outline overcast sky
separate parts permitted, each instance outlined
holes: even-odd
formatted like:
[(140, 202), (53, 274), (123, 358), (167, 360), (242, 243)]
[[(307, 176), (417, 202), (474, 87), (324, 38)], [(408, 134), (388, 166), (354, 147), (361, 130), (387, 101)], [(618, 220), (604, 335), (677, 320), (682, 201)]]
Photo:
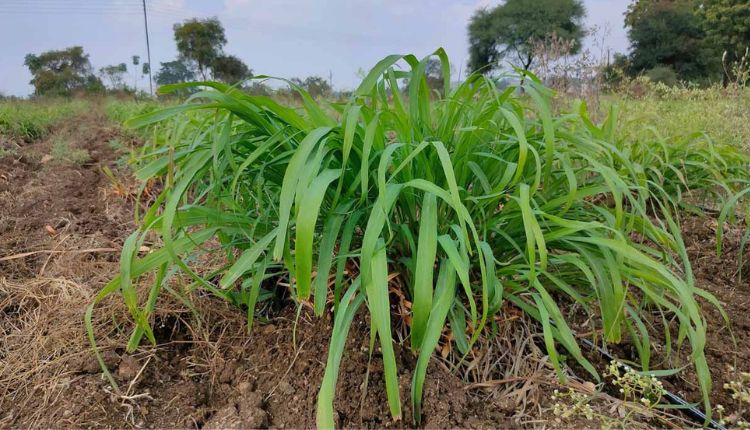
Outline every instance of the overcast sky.
[[(332, 76), (336, 88), (354, 88), (358, 81), (357, 70), (369, 68), (386, 55), (394, 53), (412, 53), (421, 58), (441, 46), (446, 49), (457, 74), (465, 68), (467, 53), (466, 25), (473, 12), (479, 8), (499, 4), (497, 0), (162, 0), (146, 0), (149, 16), (152, 62), (158, 70), (158, 63), (172, 60), (177, 56), (171, 30), (174, 23), (192, 17), (218, 17), (225, 26), (228, 43), (224, 50), (243, 59), (256, 73), (283, 77)], [(31, 77), (23, 62), (26, 54), (78, 45), (83, 46), (95, 68), (123, 62), (130, 63), (131, 55), (140, 55), (145, 62), (146, 53), (141, 0), (0, 0), (0, 94), (24, 96), (32, 92)], [(605, 43), (614, 52), (626, 52), (628, 44), (623, 25), (623, 14), (630, 0), (584, 0), (587, 11), (587, 25), (607, 26), (610, 31)]]

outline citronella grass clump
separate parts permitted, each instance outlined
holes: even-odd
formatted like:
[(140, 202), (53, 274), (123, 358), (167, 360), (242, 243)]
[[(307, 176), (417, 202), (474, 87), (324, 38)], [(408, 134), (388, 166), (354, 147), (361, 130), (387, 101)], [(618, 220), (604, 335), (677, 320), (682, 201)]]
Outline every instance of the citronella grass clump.
[[(136, 324), (127, 349), (134, 350), (144, 337), (154, 343), (151, 321), (156, 300), (173, 273), (181, 271), (199, 288), (247, 309), (248, 331), (252, 326), (257, 302), (275, 296), (291, 296), (290, 306), (310, 305), (317, 316), (333, 311), (333, 326), (324, 375), (318, 397), (317, 425), (334, 426), (334, 395), (349, 328), (358, 309), (366, 306), (382, 356), (388, 407), (394, 420), (402, 418), (398, 375), (391, 329), (391, 290), (412, 301), (408, 341), (401, 344), (416, 356), (410, 395), (415, 422), (420, 422), (423, 386), (428, 364), (446, 325), (451, 325), (456, 350), (466, 355), (508, 301), (541, 323), (551, 363), (561, 371), (561, 350), (595, 376), (598, 372), (583, 354), (558, 302), (575, 302), (600, 324), (606, 342), (631, 341), (647, 367), (651, 345), (639, 312), (667, 309), (692, 350), (695, 367), (706, 403), (711, 382), (704, 351), (706, 329), (675, 212), (689, 202), (681, 197), (688, 189), (720, 202), (731, 198), (749, 177), (746, 154), (722, 147), (720, 158), (702, 140), (688, 140), (675, 153), (662, 139), (633, 143), (618, 134), (616, 108), (602, 124), (592, 122), (583, 103), (573, 112), (555, 116), (550, 108), (551, 92), (529, 73), (522, 87), (499, 88), (493, 79), (476, 73), (453, 87), (447, 55), (440, 49), (434, 53), (441, 61), (445, 87), (438, 98), (426, 83), (425, 71), (431, 57), (392, 55), (377, 63), (346, 103), (336, 104), (316, 100), (295, 84), (302, 106), (286, 106), (269, 97), (249, 95), (236, 88), (215, 82), (189, 83), (162, 87), (162, 91), (194, 90), (187, 102), (137, 117), (129, 124), (153, 127), (153, 139), (142, 149), (137, 177), (143, 182), (160, 179), (165, 188), (141, 218), (141, 227), (123, 243), (120, 275), (106, 285), (86, 312), (88, 335), (95, 345), (90, 317), (96, 304), (112, 293), (121, 294)], [(193, 264), (205, 252), (228, 258), (225, 267), (207, 274)], [(135, 282), (148, 271), (156, 274), (147, 298), (139, 298)], [(141, 258), (139, 246), (158, 235), (164, 246)], [(202, 247), (210, 239), (221, 246)], [(699, 294), (716, 303), (708, 292)]]

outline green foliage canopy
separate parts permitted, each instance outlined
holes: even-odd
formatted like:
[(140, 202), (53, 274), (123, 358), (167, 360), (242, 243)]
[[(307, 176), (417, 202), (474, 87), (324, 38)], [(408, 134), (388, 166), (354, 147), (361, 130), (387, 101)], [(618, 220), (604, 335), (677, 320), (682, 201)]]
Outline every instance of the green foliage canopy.
[(252, 76), (252, 72), (246, 64), (236, 56), (230, 55), (221, 55), (216, 58), (212, 64), (212, 69), (214, 78), (225, 83), (234, 84)]
[(313, 98), (327, 95), (331, 93), (332, 88), (328, 81), (319, 76), (309, 76), (303, 80), (296, 78), (292, 78), (291, 82), (303, 89)]
[(124, 87), (124, 76), (127, 71), (127, 65), (124, 63), (114, 65), (110, 65), (100, 68), (100, 74), (102, 78), (107, 80), (109, 84), (109, 89), (120, 89)]
[(743, 0), (707, 0), (702, 2), (698, 10), (699, 15), (703, 18), (703, 25), (708, 43), (716, 49), (716, 55), (722, 55), (725, 51), (727, 55), (726, 61), (736, 61), (744, 55), (750, 46), (750, 2)]
[(222, 54), (223, 47), (227, 41), (225, 35), (223, 26), (217, 18), (208, 18), (206, 19), (192, 19), (174, 25), (174, 37), (180, 57), (195, 63), (199, 72), (204, 80), (208, 77), (207, 73), (216, 59)]
[(469, 68), (473, 71), (490, 72), (497, 62), (509, 55), (514, 55), (513, 65), (527, 70), (532, 64), (534, 57), (531, 47), (534, 42), (541, 40), (554, 33), (562, 39), (575, 41), (572, 54), (578, 52), (585, 33), (583, 21), (586, 12), (581, 0), (538, 0), (532, 5), (526, 0), (509, 0), (493, 9), (484, 9), (477, 11), (471, 19), (468, 28), (470, 49)]
[(180, 62), (162, 63), (162, 70), (165, 64), (171, 64), (176, 70), (163, 76), (163, 84), (182, 82), (192, 79), (187, 77), (184, 69), (190, 69), (195, 68), (204, 81), (210, 78), (230, 84), (234, 84), (252, 76), (252, 70), (237, 56), (224, 54), (223, 48), (227, 41), (223, 26), (217, 18), (209, 18), (207, 19), (192, 19), (174, 25), (174, 35), (179, 55)]
[[(159, 70), (155, 75), (155, 82), (159, 85), (165, 85), (186, 82), (195, 79), (195, 74), (192, 68), (183, 60), (178, 59), (173, 61), (165, 62), (160, 62), (161, 66)], [(147, 73), (147, 69), (144, 73)]]
[[(705, 42), (705, 37), (700, 18), (694, 12), (692, 0), (638, 0), (629, 7), (625, 16), (625, 20), (631, 45), (631, 70), (634, 74), (653, 69), (659, 66), (666, 66), (674, 70), (678, 77), (685, 79), (693, 79), (709, 75), (712, 70), (711, 55)], [(718, 64), (715, 60), (713, 66)]]
[(75, 46), (60, 50), (51, 50), (38, 55), (32, 54), (27, 54), (24, 63), (28, 68), (33, 77), (30, 83), (34, 86), (36, 95), (68, 96), (77, 91), (99, 91), (103, 89), (101, 81), (93, 74), (88, 54), (85, 54), (82, 46)]

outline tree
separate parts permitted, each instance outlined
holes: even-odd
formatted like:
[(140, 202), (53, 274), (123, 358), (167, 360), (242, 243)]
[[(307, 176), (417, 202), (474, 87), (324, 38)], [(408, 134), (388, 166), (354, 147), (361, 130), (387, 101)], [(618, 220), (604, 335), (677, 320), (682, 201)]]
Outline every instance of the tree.
[(27, 66), (33, 77), (30, 82), (35, 88), (35, 95), (50, 95), (67, 96), (77, 91), (98, 91), (104, 89), (101, 81), (93, 75), (89, 57), (79, 45), (61, 50), (53, 50), (45, 52), (39, 55), (29, 54), (25, 56), (24, 64)]
[(319, 76), (308, 76), (304, 81), (298, 78), (292, 78), (291, 81), (295, 84), (301, 87), (306, 91), (313, 97), (326, 96), (330, 94), (332, 89), (328, 81), (323, 78)]
[(724, 80), (725, 85), (728, 79), (734, 79), (730, 65), (739, 61), (750, 47), (750, 3), (746, 0), (706, 0), (701, 2), (698, 10), (703, 22), (703, 27), (709, 47), (714, 49), (712, 57), (717, 58), (725, 53), (724, 64), (725, 73)]
[(430, 58), (426, 64), (425, 73), (427, 84), (430, 89), (434, 91), (438, 91), (442, 93), (444, 90), (444, 78), (442, 68), (442, 64), (439, 59), (434, 58)]
[(219, 55), (213, 62), (211, 66), (214, 78), (220, 81), (230, 84), (235, 84), (252, 76), (252, 72), (245, 63), (236, 56), (228, 55)]
[(158, 85), (163, 85), (186, 82), (190, 81), (195, 79), (195, 71), (183, 60), (178, 59), (170, 62), (161, 62), (161, 67), (154, 77), (155, 81)]
[(127, 71), (127, 66), (124, 62), (116, 65), (110, 65), (100, 68), (100, 76), (108, 81), (110, 89), (124, 89), (125, 86), (124, 81), (124, 76)]
[(560, 38), (573, 41), (573, 55), (579, 51), (585, 32), (583, 25), (585, 9), (581, 0), (538, 0), (531, 4), (525, 0), (509, 0), (493, 9), (482, 9), (473, 14), (468, 27), (470, 52), (469, 67), (472, 71), (487, 73), (497, 66), (498, 61), (509, 56), (513, 57), (511, 63), (520, 68), (529, 69), (533, 63), (534, 57), (532, 45), (552, 34)]
[(711, 71), (710, 55), (706, 55), (706, 46), (700, 18), (694, 13), (693, 0), (638, 0), (629, 7), (625, 17), (625, 21), (631, 45), (630, 57), (632, 72), (637, 73), (668, 65), (681, 79), (693, 79), (708, 75)]
[(192, 19), (174, 25), (174, 37), (177, 45), (177, 49), (182, 59), (194, 62), (204, 81), (208, 79), (208, 73), (217, 58), (222, 55), (223, 47), (227, 41), (225, 37), (224, 28), (217, 18), (209, 18), (207, 19)]
[[(425, 68), (425, 77), (428, 87), (432, 92), (437, 91), (442, 95), (444, 91), (444, 78), (442, 68), (442, 62), (438, 59), (433, 57), (428, 59)], [(405, 78), (403, 81), (404, 91), (408, 92), (409, 80)]]

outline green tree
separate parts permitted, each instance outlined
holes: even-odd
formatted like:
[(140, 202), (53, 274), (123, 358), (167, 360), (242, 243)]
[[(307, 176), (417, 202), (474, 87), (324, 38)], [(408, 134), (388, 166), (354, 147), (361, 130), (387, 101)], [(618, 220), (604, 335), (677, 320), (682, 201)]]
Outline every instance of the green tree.
[[(437, 92), (442, 95), (444, 91), (444, 80), (441, 61), (434, 57), (429, 59), (428, 60), (425, 69), (425, 77), (427, 85), (431, 92)], [(408, 93), (409, 79), (403, 79), (403, 92)]]
[(100, 68), (99, 73), (102, 78), (106, 80), (109, 84), (110, 89), (125, 89), (124, 76), (127, 72), (127, 66), (124, 62), (116, 65), (110, 65)]
[(332, 89), (328, 81), (323, 78), (319, 76), (309, 76), (303, 80), (296, 78), (292, 78), (291, 81), (305, 90), (313, 97), (327, 96), (331, 93)]
[(34, 86), (36, 95), (48, 95), (67, 96), (77, 91), (99, 91), (103, 89), (102, 83), (92, 72), (92, 68), (88, 56), (79, 45), (62, 50), (53, 50), (45, 52), (39, 55), (29, 54), (25, 56), (24, 64), (27, 66), (33, 77), (30, 83)]
[(439, 59), (434, 58), (430, 58), (427, 63), (425, 71), (425, 77), (429, 88), (434, 91), (438, 91), (442, 93), (444, 90), (444, 79), (442, 69), (442, 65)]
[(223, 26), (217, 18), (208, 18), (206, 19), (191, 19), (174, 25), (174, 36), (180, 57), (186, 60), (194, 62), (203, 80), (207, 80), (209, 71), (217, 58), (221, 56), (223, 51), (223, 47), (227, 42)]
[(214, 78), (225, 83), (234, 84), (239, 82), (252, 76), (252, 72), (246, 64), (236, 56), (228, 55), (219, 55), (213, 62), (211, 66)]
[(703, 26), (709, 46), (714, 49), (712, 57), (717, 59), (725, 53), (727, 54), (723, 59), (725, 63), (725, 69), (724, 84), (729, 79), (734, 79), (730, 65), (743, 57), (750, 46), (750, 3), (746, 0), (703, 0), (698, 9), (698, 13), (703, 19)]
[(700, 17), (694, 13), (694, 0), (638, 0), (628, 8), (625, 17), (625, 22), (631, 44), (630, 62), (632, 73), (639, 73), (662, 66), (667, 66), (676, 72), (678, 77), (684, 79), (693, 79), (709, 75), (712, 70), (710, 57), (706, 51), (706, 45)]
[(468, 27), (469, 39), (469, 68), (473, 71), (489, 72), (496, 67), (499, 60), (510, 57), (509, 61), (518, 68), (529, 69), (534, 59), (532, 47), (534, 43), (541, 41), (553, 33), (565, 40), (573, 40), (573, 54), (579, 51), (585, 32), (583, 25), (585, 9), (581, 0), (538, 0), (531, 4), (526, 0), (509, 0), (493, 9), (482, 9), (476, 12), (471, 19)]
[(155, 84), (163, 85), (187, 82), (195, 79), (195, 73), (188, 63), (181, 59), (168, 62), (160, 62), (161, 66), (154, 76)]

